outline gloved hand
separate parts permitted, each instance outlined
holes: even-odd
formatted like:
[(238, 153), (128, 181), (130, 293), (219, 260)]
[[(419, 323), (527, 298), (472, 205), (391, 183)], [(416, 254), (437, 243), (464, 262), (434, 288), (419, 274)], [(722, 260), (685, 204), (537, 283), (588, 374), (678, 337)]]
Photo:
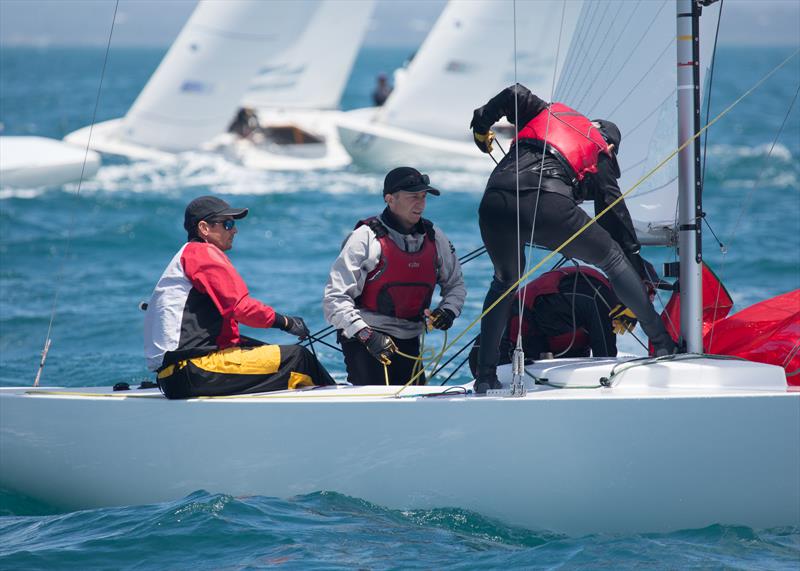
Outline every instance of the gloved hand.
[(637, 322), (636, 315), (627, 307), (621, 304), (617, 304), (608, 314), (612, 321), (612, 326), (615, 334), (623, 335), (627, 332), (631, 332), (635, 329)]
[(274, 326), (292, 335), (294, 335), (302, 339), (306, 338), (311, 334), (303, 319), (297, 316), (287, 316), (276, 313)]
[(365, 327), (356, 334), (356, 338), (362, 343), (370, 354), (378, 361), (387, 366), (391, 364), (390, 356), (397, 351), (397, 347), (391, 337), (367, 327)]
[(425, 313), (428, 331), (434, 328), (445, 331), (451, 327), (455, 318), (454, 312), (445, 308), (438, 308), (433, 311), (426, 309)]
[(473, 135), (474, 141), (477, 147), (484, 153), (491, 154), (493, 150), (493, 142), (496, 137), (493, 131), (490, 130), (485, 133), (480, 133), (476, 131), (473, 131)]

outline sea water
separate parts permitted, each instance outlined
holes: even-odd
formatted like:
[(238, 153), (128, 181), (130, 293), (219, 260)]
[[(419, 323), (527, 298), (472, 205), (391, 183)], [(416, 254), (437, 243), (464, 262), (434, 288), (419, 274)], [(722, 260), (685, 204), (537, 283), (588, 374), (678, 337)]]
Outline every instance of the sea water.
[[(303, 315), (313, 332), (322, 329), (321, 291), (340, 244), (357, 219), (380, 212), (383, 173), (357, 168), (306, 173), (254, 172), (212, 156), (186, 152), (173, 166), (107, 157), (95, 179), (54, 189), (0, 189), (0, 385), (31, 385), (52, 318), (52, 345), (41, 383), (68, 386), (106, 385), (150, 379), (142, 358), (142, 314), (137, 305), (147, 299), (163, 268), (185, 239), (181, 215), (188, 200), (212, 192), (251, 212), (240, 224), (231, 257), (254, 295), (286, 314)], [(255, 568), (585, 568), (693, 568), (800, 569), (800, 528), (760, 530), (720, 525), (665, 534), (599, 534), (576, 538), (513, 528), (475, 513), (454, 509), (396, 511), (324, 490), (288, 499), (215, 495), (200, 490), (175, 502), (64, 513), (8, 490), (0, 490), (0, 568), (214, 569)], [(704, 205), (708, 222), (725, 248), (705, 231), (705, 257), (724, 282), (739, 309), (766, 298), (800, 287), (800, 109), (787, 114), (800, 82), (800, 67), (795, 60), (711, 129), (707, 145)], [(0, 53), (0, 118), (6, 135), (62, 136), (91, 122), (104, 55), (103, 49), (4, 49)], [(442, 196), (429, 198), (426, 214), (444, 229), (461, 256), (481, 246), (476, 213), (486, 175), (481, 172), (430, 171), (429, 175)], [(123, 116), (164, 54), (162, 50), (111, 49), (97, 112), (97, 121)], [(791, 52), (780, 48), (720, 48), (714, 82), (711, 115), (725, 107)], [(345, 109), (367, 106), (377, 73), (399, 67), (412, 50), (367, 48), (359, 56), (342, 102)], [(464, 266), (469, 298), (453, 331), (460, 332), (478, 315), (492, 271), (485, 255)], [(338, 380), (345, 377), (341, 354), (317, 343), (316, 352)], [(674, 258), (672, 250), (645, 248), (645, 256), (658, 264)], [(454, 383), (470, 378), (457, 359), (444, 370)], [(282, 332), (249, 330), (245, 333), (274, 342), (290, 341)], [(630, 334), (621, 340), (623, 350), (642, 351)], [(442, 346), (438, 333), (426, 340), (432, 347)], [(142, 438), (157, 438), (142, 425)]]

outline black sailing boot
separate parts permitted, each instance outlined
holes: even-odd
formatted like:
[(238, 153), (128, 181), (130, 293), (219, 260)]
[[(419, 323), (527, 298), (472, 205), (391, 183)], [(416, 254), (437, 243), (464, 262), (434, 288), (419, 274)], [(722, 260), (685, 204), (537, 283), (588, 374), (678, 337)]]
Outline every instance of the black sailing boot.
[(496, 372), (496, 368), (492, 367), (488, 367), (486, 368), (480, 367), (475, 382), (474, 389), (476, 394), (486, 394), (487, 390), (492, 390), (501, 389), (502, 385), (499, 381)]

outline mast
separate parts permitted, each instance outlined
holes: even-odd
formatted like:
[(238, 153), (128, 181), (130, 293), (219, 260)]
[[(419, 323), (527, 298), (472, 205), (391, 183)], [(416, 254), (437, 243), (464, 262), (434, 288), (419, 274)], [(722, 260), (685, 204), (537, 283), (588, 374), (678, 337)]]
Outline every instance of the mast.
[[(702, 200), (700, 153), (699, 137), (679, 153), (679, 223), (678, 242), (680, 261), (680, 313), (681, 331), (689, 353), (702, 353), (702, 244), (701, 240)], [(676, 0), (677, 14), (677, 82), (678, 104), (678, 144), (682, 144), (700, 130), (699, 31), (700, 8), (695, 0)]]

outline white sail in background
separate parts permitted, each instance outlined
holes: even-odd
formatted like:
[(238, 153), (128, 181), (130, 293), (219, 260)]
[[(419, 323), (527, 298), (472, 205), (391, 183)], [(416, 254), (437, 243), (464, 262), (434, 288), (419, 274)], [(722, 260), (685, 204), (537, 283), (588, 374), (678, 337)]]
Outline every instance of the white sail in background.
[(169, 151), (179, 151), (195, 148), (224, 131), (232, 119), (251, 79), (265, 62), (280, 56), (302, 32), (318, 3), (313, 0), (298, 2), (290, 0), (236, 0), (216, 1), (206, 0), (200, 2), (159, 66), (125, 117), (117, 136), (128, 142)]
[[(472, 1), (451, 0), (411, 63), (402, 85), (392, 94), (382, 111), (382, 122), (407, 130), (452, 140), (470, 140), (469, 123), (473, 109), (514, 82), (514, 3), (510, 0)], [(517, 49), (517, 80), (547, 100), (550, 96), (555, 66), (561, 69), (582, 3), (578, 1), (542, 0), (516, 3)], [(559, 61), (555, 58), (559, 47), (559, 34), (561, 34)], [(561, 28), (562, 11), (565, 19)]]
[[(623, 193), (678, 147), (677, 124), (676, 18), (674, 2), (667, 0), (648, 1), (614, 0), (586, 0), (556, 90), (555, 100), (568, 104), (593, 119), (606, 119), (617, 123), (622, 135), (619, 158), (622, 175), (620, 186)], [(677, 157), (641, 184), (626, 200), (640, 237), (646, 242), (663, 243), (670, 235), (663, 230), (674, 228), (677, 218), (678, 166)], [(719, 15), (718, 3), (703, 9), (700, 34), (701, 85), (705, 85), (705, 73), (711, 62), (715, 31)]]
[(259, 108), (284, 108), (333, 109), (337, 108), (357, 54), (369, 23), (373, 7), (373, 0), (323, 0), (313, 18), (299, 39), (279, 58), (271, 58), (257, 73), (242, 101), (243, 106)]

